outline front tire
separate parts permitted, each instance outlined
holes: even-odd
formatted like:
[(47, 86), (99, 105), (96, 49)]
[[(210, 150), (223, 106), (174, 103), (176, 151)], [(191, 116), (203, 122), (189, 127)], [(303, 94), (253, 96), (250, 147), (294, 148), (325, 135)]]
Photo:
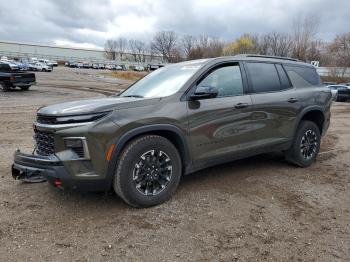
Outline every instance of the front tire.
[(311, 165), (315, 160), (319, 151), (320, 147), (321, 137), (319, 128), (314, 122), (310, 121), (302, 121), (299, 125), (298, 129), (295, 136), (293, 143), (290, 149), (286, 153), (286, 159), (287, 161), (300, 167), (307, 167)]
[(129, 142), (122, 152), (118, 161), (115, 175), (113, 185), (115, 192), (128, 204), (135, 207), (148, 207), (163, 203), (169, 199), (173, 195), (177, 188), (181, 177), (182, 169), (181, 159), (179, 153), (174, 145), (170, 141), (163, 137), (155, 135), (144, 135)]

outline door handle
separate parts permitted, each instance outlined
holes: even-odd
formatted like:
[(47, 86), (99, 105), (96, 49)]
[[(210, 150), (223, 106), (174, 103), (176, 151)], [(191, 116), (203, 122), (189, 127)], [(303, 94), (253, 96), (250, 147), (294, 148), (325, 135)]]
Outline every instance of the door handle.
[(293, 103), (298, 102), (298, 99), (296, 98), (290, 98), (287, 100), (289, 103)]
[(238, 109), (244, 108), (248, 107), (248, 103), (239, 103), (234, 106), (234, 107)]

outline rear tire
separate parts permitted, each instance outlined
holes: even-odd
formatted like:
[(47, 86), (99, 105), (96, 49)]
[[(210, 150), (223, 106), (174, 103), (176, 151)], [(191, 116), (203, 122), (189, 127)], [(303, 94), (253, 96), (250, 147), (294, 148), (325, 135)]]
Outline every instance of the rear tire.
[(291, 163), (300, 167), (307, 167), (311, 165), (315, 160), (319, 151), (321, 139), (319, 127), (314, 122), (310, 121), (302, 121), (299, 125), (298, 129), (295, 136), (293, 143), (290, 149), (286, 153), (286, 160)]
[(19, 88), (23, 91), (28, 91), (30, 87), (30, 85), (28, 86), (22, 86)]
[(5, 92), (6, 92), (10, 90), (10, 87), (4, 83), (0, 82), (0, 91)]
[(116, 193), (129, 205), (140, 208), (153, 206), (165, 202), (173, 195), (177, 188), (181, 177), (182, 169), (181, 158), (175, 146), (170, 141), (163, 137), (154, 135), (146, 135), (135, 139), (126, 145), (119, 158), (113, 183), (113, 187)]

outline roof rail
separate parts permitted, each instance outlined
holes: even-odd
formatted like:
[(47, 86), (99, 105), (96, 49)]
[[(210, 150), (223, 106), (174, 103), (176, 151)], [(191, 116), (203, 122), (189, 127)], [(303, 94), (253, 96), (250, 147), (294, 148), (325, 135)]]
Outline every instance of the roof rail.
[(292, 58), (287, 57), (273, 56), (266, 55), (252, 54), (240, 54), (235, 56), (242, 57), (250, 57), (255, 58), (253, 57), (260, 58), (266, 58), (275, 59), (286, 60), (293, 61), (297, 62), (300, 61), (300, 60)]

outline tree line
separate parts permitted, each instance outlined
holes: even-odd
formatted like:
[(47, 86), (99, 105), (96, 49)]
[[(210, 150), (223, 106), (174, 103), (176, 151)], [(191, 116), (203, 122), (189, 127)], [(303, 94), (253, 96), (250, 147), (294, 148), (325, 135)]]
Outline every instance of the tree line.
[(315, 61), (319, 61), (321, 66), (350, 67), (350, 32), (337, 35), (332, 41), (328, 42), (322, 40), (317, 37), (319, 30), (319, 20), (316, 16), (311, 16), (296, 20), (293, 24), (291, 33), (279, 32), (274, 31), (262, 34), (254, 34), (246, 33), (231, 42), (224, 41), (221, 39), (205, 35), (195, 36), (191, 35), (179, 36), (175, 31), (160, 31), (155, 34), (152, 40), (148, 43), (138, 40), (128, 40), (124, 38), (112, 39), (106, 41), (105, 46), (105, 53), (107, 58), (111, 60), (131, 60), (137, 62), (142, 62), (151, 61), (154, 56), (159, 56), (166, 62), (171, 63), (194, 59), (209, 58), (221, 56), (227, 56), (245, 53), (290, 57), (308, 62)]

